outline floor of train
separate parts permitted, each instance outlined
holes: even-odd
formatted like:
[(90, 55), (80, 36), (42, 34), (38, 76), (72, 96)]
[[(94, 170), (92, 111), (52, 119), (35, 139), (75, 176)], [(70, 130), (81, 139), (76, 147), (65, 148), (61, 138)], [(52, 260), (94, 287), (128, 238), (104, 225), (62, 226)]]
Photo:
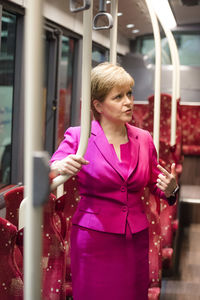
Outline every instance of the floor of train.
[[(200, 205), (200, 201), (197, 203), (200, 198), (200, 187), (194, 186), (187, 186), (182, 194), (183, 206), (182, 212), (186, 217), (186, 223), (182, 228), (179, 241), (179, 257), (176, 258), (179, 259), (178, 270), (177, 275), (175, 276), (164, 277), (162, 282), (161, 295), (160, 300), (200, 300), (200, 224), (199, 215)], [(194, 195), (193, 199), (196, 199), (193, 204), (193, 209), (188, 209), (188, 205), (187, 200), (184, 203), (184, 199), (188, 199), (187, 194), (190, 194), (190, 201), (192, 193)], [(188, 216), (186, 215), (188, 211)], [(190, 219), (190, 222), (187, 220)]]

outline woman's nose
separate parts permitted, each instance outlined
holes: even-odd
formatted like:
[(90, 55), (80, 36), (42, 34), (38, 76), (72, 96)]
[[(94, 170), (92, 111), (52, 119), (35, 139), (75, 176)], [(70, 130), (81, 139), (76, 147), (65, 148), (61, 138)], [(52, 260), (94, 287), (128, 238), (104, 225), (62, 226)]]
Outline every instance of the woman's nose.
[(127, 97), (129, 96), (125, 95), (125, 104), (129, 104), (128, 105), (133, 102), (133, 98), (131, 97)]

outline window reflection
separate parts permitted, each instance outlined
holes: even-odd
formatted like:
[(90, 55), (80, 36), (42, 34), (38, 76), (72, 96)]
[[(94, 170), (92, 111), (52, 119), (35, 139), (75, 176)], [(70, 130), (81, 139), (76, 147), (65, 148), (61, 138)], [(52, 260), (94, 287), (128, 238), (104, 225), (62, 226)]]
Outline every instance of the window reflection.
[[(191, 32), (185, 33), (179, 33), (175, 32), (174, 35), (178, 49), (179, 53), (180, 63), (181, 65), (196, 66), (200, 66), (200, 51), (199, 53), (200, 45), (200, 34)], [(153, 36), (149, 36), (147, 37), (146, 36), (138, 38), (137, 43), (137, 47), (138, 51), (144, 55), (147, 55), (150, 60), (154, 65), (155, 63), (155, 48), (154, 40)], [(162, 64), (167, 64), (165, 65), (171, 64), (171, 58), (170, 51), (167, 39), (166, 37), (163, 37), (161, 41), (162, 45)]]
[(16, 16), (3, 10), (2, 19), (1, 46), (0, 53), (0, 187), (10, 183), (11, 165), (11, 152), (12, 138), (11, 140), (12, 132), (12, 114), (13, 104), (14, 72), (15, 50), (16, 24)]
[(108, 61), (108, 51), (95, 45), (93, 45), (92, 50), (92, 66), (94, 67), (100, 63), (107, 61)]
[(70, 124), (71, 101), (72, 93), (73, 68), (74, 52), (74, 45), (75, 47), (74, 39), (64, 36), (62, 36), (62, 49), (60, 65), (60, 76), (59, 97), (58, 116), (57, 125), (58, 123), (57, 132), (57, 142), (56, 140), (57, 146), (58, 146), (63, 139), (64, 132), (66, 131), (66, 128), (68, 128)]

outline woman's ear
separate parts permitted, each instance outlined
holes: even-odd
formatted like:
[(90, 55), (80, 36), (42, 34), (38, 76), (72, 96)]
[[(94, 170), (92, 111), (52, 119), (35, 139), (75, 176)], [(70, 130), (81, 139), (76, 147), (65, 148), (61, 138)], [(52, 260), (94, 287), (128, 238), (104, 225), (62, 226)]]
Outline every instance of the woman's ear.
[(100, 114), (102, 111), (102, 106), (100, 101), (96, 99), (94, 100), (93, 101), (93, 105), (96, 111)]

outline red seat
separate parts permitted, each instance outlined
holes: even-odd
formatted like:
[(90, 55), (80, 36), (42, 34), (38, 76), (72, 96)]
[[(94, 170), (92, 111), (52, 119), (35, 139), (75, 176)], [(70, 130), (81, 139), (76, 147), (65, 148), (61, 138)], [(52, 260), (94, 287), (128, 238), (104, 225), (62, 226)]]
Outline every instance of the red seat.
[[(42, 258), (43, 280), (43, 287), (42, 300), (49, 300), (53, 299), (61, 300), (66, 298), (65, 291), (65, 282), (66, 264), (65, 245), (63, 237), (64, 235), (65, 237), (66, 227), (65, 221), (62, 217), (62, 210), (64, 206), (63, 202), (58, 199), (58, 201), (52, 193), (49, 197), (49, 201), (45, 204), (44, 208), (43, 221), (43, 251)], [(16, 188), (5, 194), (6, 208), (6, 216), (17, 224), (18, 224), (18, 212), (20, 204), (24, 197), (24, 192), (23, 194), (24, 187), (19, 187), (21, 188)], [(16, 229), (16, 242), (18, 246), (15, 251), (20, 252), (21, 255), (23, 255), (23, 229), (17, 233)], [(23, 267), (22, 262), (18, 262), (20, 268), (22, 271)]]
[(149, 110), (149, 105), (147, 104), (135, 104), (134, 107), (133, 116), (131, 124), (137, 127), (142, 128), (143, 128), (143, 119), (145, 119), (148, 114)]
[(18, 187), (17, 187), (9, 191), (4, 194), (4, 198), (6, 207), (6, 217), (4, 217), (18, 228), (19, 210), (19, 208), (20, 204), (24, 197), (24, 187), (22, 186)]
[(7, 220), (0, 218), (0, 238), (1, 242), (0, 253), (1, 260), (0, 261), (0, 294), (1, 299), (6, 300), (23, 300), (23, 279), (22, 274), (19, 269), (16, 260), (16, 255), (18, 255), (17, 260), (22, 263), (23, 258), (20, 251), (15, 251), (17, 247), (16, 243), (17, 233), (17, 228)]
[(43, 251), (42, 258), (43, 280), (43, 287), (42, 300), (49, 300), (53, 299), (56, 300), (60, 300), (65, 299), (65, 292), (64, 287), (66, 267), (65, 260), (65, 254), (64, 241), (56, 226), (54, 216), (55, 212), (56, 198), (52, 193), (49, 197), (49, 201), (45, 204), (44, 208), (43, 231)]
[(66, 296), (71, 297), (72, 297), (72, 286), (71, 269), (70, 248), (70, 238), (72, 222), (71, 221), (73, 215), (76, 209), (79, 200), (79, 196), (78, 183), (76, 177), (72, 177), (71, 179), (67, 181), (64, 185), (65, 194), (63, 197), (65, 200), (64, 214), (66, 222), (66, 232), (65, 239), (66, 259), (66, 273), (65, 286)]
[(183, 154), (188, 155), (200, 155), (200, 106), (198, 105), (193, 105), (195, 106), (189, 105), (181, 105), (182, 126), (182, 132), (183, 136), (182, 143), (182, 148)]
[(142, 198), (146, 215), (147, 215), (149, 222), (149, 281), (150, 279), (149, 288), (148, 294), (150, 299), (159, 299), (161, 285), (162, 273), (162, 262), (161, 247), (160, 224), (159, 210), (160, 204), (160, 199), (156, 197), (150, 193), (148, 188), (145, 188)]

